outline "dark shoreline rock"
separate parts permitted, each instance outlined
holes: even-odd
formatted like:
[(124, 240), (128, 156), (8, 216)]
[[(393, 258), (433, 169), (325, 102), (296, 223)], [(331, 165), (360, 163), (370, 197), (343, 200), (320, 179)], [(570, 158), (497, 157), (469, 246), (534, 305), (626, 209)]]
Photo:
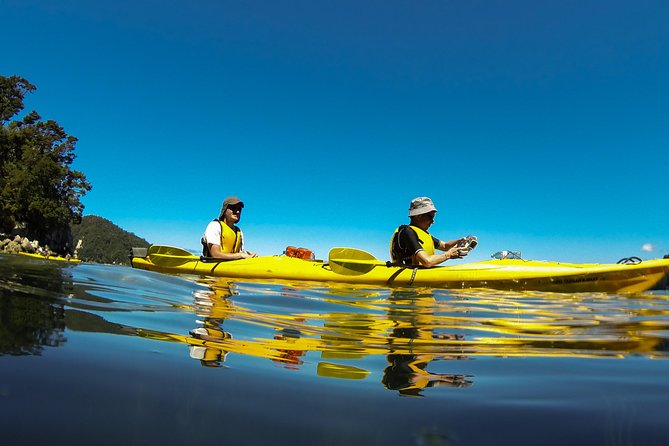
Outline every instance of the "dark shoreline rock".
[(39, 241), (35, 240), (31, 241), (26, 237), (21, 237), (19, 234), (12, 237), (5, 234), (0, 234), (0, 252), (12, 254), (17, 254), (21, 252), (33, 254), (40, 254), (46, 257), (59, 255), (60, 254), (50, 249), (49, 245), (41, 245)]

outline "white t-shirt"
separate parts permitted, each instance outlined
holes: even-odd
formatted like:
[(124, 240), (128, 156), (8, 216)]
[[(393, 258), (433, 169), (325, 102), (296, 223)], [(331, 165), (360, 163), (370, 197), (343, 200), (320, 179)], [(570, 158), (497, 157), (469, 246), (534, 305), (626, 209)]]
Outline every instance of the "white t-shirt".
[[(210, 244), (221, 245), (221, 224), (219, 221), (213, 220), (208, 225), (204, 233), (203, 238), (206, 244)], [(240, 228), (238, 235), (242, 237), (241, 242), (240, 252), (244, 252), (244, 238)]]

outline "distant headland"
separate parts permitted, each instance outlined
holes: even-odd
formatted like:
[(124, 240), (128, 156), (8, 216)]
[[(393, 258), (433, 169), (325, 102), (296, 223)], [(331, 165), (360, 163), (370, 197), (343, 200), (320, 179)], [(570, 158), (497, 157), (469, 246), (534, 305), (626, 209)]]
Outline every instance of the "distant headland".
[[(69, 234), (65, 235), (68, 240), (65, 244), (72, 247), (64, 254), (83, 261), (110, 264), (129, 264), (128, 256), (132, 247), (149, 247), (149, 242), (144, 239), (124, 230), (105, 218), (97, 216), (84, 216), (79, 224), (71, 224)], [(50, 256), (63, 255), (63, 252), (54, 250), (47, 244), (37, 240), (32, 240), (17, 230), (10, 234), (0, 234), (0, 252), (15, 254), (22, 252), (34, 254), (41, 254), (46, 257)]]

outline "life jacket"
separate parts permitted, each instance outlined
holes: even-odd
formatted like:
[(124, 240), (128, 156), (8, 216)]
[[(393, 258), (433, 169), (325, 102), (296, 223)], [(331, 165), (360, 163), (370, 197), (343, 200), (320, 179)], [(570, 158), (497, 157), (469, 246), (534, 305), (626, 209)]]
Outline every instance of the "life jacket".
[[(397, 258), (397, 254), (399, 254), (403, 248), (403, 247), (399, 245), (400, 235), (401, 231), (411, 228), (417, 235), (419, 243), (424, 251), (429, 255), (435, 255), (435, 248), (432, 236), (426, 231), (412, 225), (402, 225), (396, 229), (391, 239), (390, 246), (390, 254), (393, 262), (401, 262), (408, 263), (409, 259), (411, 264), (418, 264), (413, 253), (410, 258)], [(397, 244), (397, 249), (393, 249), (395, 244)]]
[[(221, 239), (219, 243), (221, 247), (221, 252), (226, 253), (235, 253), (240, 252), (243, 244), (243, 238), (241, 230), (236, 225), (232, 228), (227, 225), (224, 221), (217, 219), (213, 220), (219, 222), (221, 227)], [(203, 248), (203, 256), (208, 257), (210, 256), (209, 247), (207, 242), (203, 237), (201, 241)]]

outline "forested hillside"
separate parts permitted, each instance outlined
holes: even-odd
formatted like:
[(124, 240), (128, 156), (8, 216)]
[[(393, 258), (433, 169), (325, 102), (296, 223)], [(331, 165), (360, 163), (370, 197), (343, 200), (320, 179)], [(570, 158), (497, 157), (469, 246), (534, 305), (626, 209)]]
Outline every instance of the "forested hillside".
[(71, 225), (73, 245), (77, 247), (81, 239), (81, 244), (76, 251), (77, 257), (84, 261), (113, 264), (129, 264), (128, 256), (132, 247), (149, 247), (148, 242), (132, 233), (125, 231), (110, 221), (99, 216), (84, 216), (80, 224)]

